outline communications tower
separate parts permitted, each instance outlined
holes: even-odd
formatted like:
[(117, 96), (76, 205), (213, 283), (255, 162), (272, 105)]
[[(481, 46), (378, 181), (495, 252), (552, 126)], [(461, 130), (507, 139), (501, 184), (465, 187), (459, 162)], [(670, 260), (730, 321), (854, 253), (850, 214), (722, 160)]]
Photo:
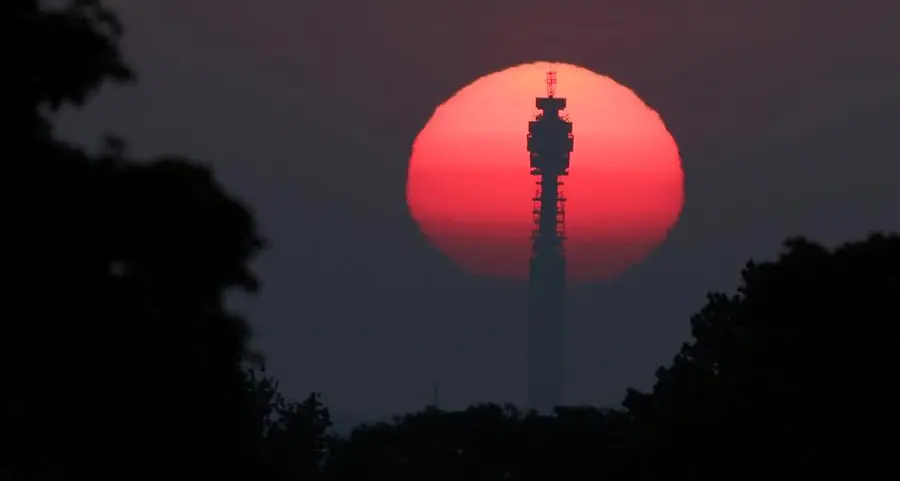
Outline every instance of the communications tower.
[(544, 413), (563, 403), (564, 343), (564, 328), (566, 313), (566, 264), (564, 248), (565, 232), (565, 199), (561, 177), (567, 175), (574, 141), (573, 126), (565, 113), (566, 99), (555, 97), (556, 73), (550, 69), (546, 77), (546, 97), (536, 97), (537, 114), (529, 124), (527, 147), (530, 154), (531, 175), (536, 177), (536, 192), (533, 198), (533, 216), (532, 251), (529, 274), (528, 365), (528, 392), (530, 407)]

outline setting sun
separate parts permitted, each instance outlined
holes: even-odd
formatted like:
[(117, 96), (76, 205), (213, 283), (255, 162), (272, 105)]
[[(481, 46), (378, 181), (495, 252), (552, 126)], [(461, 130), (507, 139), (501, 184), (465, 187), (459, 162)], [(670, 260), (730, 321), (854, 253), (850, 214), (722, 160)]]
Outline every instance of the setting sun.
[[(520, 65), (482, 77), (467, 86), (437, 108), (414, 142), (409, 168), (407, 198), (411, 214), (434, 245), (468, 271), (480, 275), (516, 279), (526, 279), (531, 248), (532, 208), (535, 180), (529, 173), (529, 156), (525, 146), (528, 124), (535, 112), (535, 97), (545, 95), (544, 77), (548, 62)], [(629, 89), (609, 78), (571, 64), (552, 64), (558, 76), (556, 96), (568, 99), (567, 113), (574, 125), (575, 144), (569, 174), (562, 189), (567, 197), (566, 248), (569, 278), (576, 281), (604, 280), (616, 276), (644, 258), (663, 241), (680, 214), (683, 202), (683, 175), (677, 145), (658, 114)]]

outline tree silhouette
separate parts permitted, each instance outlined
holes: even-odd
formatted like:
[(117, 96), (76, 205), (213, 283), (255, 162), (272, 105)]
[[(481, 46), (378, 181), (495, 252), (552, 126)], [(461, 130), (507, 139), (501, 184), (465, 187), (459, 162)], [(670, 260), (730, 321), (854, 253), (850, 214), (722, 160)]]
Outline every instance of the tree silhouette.
[(618, 446), (624, 446), (628, 423), (621, 413), (589, 407), (558, 408), (552, 416), (540, 415), (533, 411), (524, 413), (510, 405), (482, 404), (460, 411), (451, 412), (430, 408), (420, 412), (395, 417), (393, 421), (360, 426), (338, 444), (329, 462), (326, 479), (338, 481), (387, 479), (408, 480), (490, 480), (602, 479), (610, 456), (618, 454)]
[(50, 9), (35, 1), (14, 0), (3, 5), (13, 21), (11, 30), (22, 44), (8, 61), (8, 116), (20, 180), (28, 186), (22, 198), (21, 229), (9, 237), (24, 267), (14, 272), (16, 290), (8, 310), (17, 314), (2, 321), (0, 412), (0, 474), (4, 479), (147, 478), (173, 477), (258, 477), (261, 468), (253, 404), (244, 369), (249, 329), (244, 320), (225, 309), (224, 297), (230, 289), (256, 290), (258, 284), (247, 265), (264, 246), (251, 213), (216, 182), (210, 168), (176, 155), (146, 160), (129, 159), (122, 140), (109, 139), (100, 154), (90, 154), (54, 138), (51, 112), (63, 104), (81, 105), (106, 80), (127, 80), (132, 76), (117, 52), (121, 31), (114, 16), (95, 1), (73, 1), (59, 9)]
[(311, 393), (303, 402), (289, 401), (279, 391), (279, 382), (266, 373), (265, 364), (258, 369), (247, 369), (246, 385), (254, 400), (255, 412), (253, 416), (258, 443), (258, 455), (261, 462), (260, 477), (274, 481), (282, 481), (303, 479), (308, 480), (320, 478), (331, 448), (330, 437), (327, 431), (332, 425), (329, 412), (322, 402), (319, 393)]
[(748, 263), (742, 274), (743, 282), (736, 295), (710, 294), (707, 305), (691, 321), (694, 342), (686, 343), (670, 366), (658, 370), (657, 381), (651, 393), (629, 392), (624, 405), (646, 430), (643, 458), (641, 479), (675, 478), (680, 479), (760, 479), (783, 475), (807, 478), (850, 479), (869, 473), (896, 472), (886, 438), (897, 436), (896, 406), (900, 405), (895, 356), (900, 344), (896, 323), (900, 316), (900, 235), (878, 235), (831, 250), (801, 238), (787, 240), (784, 253), (774, 262)]
[(10, 82), (5, 89), (4, 107), (10, 117), (9, 129), (17, 129), (16, 135), (11, 138), (21, 137), (26, 131), (32, 134), (47, 134), (49, 123), (41, 109), (54, 111), (64, 104), (80, 106), (106, 81), (125, 82), (133, 79), (133, 73), (122, 59), (118, 45), (124, 31), (117, 17), (97, 0), (71, 0), (64, 2), (57, 8), (48, 8), (45, 3), (38, 0), (7, 0), (1, 8), (12, 23), (6, 27), (16, 48), (11, 48), (4, 63), (5, 79)]
[[(227, 465), (221, 459), (245, 462), (251, 439), (239, 418), (247, 406), (242, 369), (249, 331), (245, 321), (224, 309), (224, 294), (232, 287), (253, 290), (257, 285), (246, 264), (262, 246), (252, 216), (213, 181), (210, 170), (183, 159), (163, 158), (141, 163), (107, 152), (94, 159), (73, 151), (71, 155), (45, 155), (40, 160), (54, 169), (41, 177), (41, 189), (46, 202), (30, 211), (42, 224), (30, 246), (42, 246), (28, 298), (28, 318), (4, 325), (4, 356), (18, 367), (6, 392), (21, 409), (7, 434), (18, 437), (16, 444), (34, 456), (63, 458), (72, 475), (97, 472), (98, 453), (142, 466), (152, 454), (155, 468), (178, 465), (182, 473), (193, 466), (199, 473)], [(153, 450), (135, 448), (140, 439), (163, 443)], [(90, 442), (81, 440), (85, 433), (92, 433)], [(15, 459), (28, 459), (22, 452)]]

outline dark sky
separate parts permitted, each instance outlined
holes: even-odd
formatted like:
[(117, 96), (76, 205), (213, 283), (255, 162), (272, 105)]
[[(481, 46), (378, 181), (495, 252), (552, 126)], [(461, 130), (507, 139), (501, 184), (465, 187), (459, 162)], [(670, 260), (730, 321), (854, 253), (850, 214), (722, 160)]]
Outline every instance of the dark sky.
[(897, 0), (637, 0), (619, 1), (455, 0), (258, 0), (251, 2), (208, 0), (111, 1), (128, 27), (125, 51), (140, 74), (137, 86), (106, 90), (85, 112), (62, 117), (65, 136), (91, 146), (107, 130), (128, 137), (136, 154), (183, 153), (213, 164), (224, 184), (253, 207), (274, 247), (255, 264), (265, 284), (260, 297), (235, 303), (256, 325), (256, 340), (290, 395), (319, 389), (344, 419), (358, 419), (415, 409), (430, 401), (432, 384), (439, 381), (443, 405), (454, 408), (476, 401), (524, 402), (524, 286), (470, 277), (429, 246), (407, 214), (404, 195), (406, 167), (412, 141), (437, 105), (476, 77), (522, 62), (549, 59), (574, 63), (608, 75), (631, 88), (661, 114), (682, 150), (687, 194), (683, 214), (666, 243), (646, 261), (611, 283), (578, 287), (571, 294), (568, 384), (571, 402), (617, 404), (628, 386), (649, 387), (656, 366), (669, 360), (688, 335), (688, 320), (710, 289), (732, 289), (748, 256), (771, 257), (785, 236), (801, 233), (828, 243), (859, 237), (874, 229), (900, 229), (900, 160), (896, 145), (900, 117), (900, 4)]

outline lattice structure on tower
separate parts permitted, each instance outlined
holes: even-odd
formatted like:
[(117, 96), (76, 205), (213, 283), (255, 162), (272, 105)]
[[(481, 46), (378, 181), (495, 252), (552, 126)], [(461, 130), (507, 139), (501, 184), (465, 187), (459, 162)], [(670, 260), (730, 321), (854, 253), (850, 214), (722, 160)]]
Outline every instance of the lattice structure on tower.
[(531, 407), (545, 412), (563, 403), (564, 333), (566, 306), (565, 215), (566, 199), (563, 192), (564, 185), (560, 178), (568, 175), (570, 156), (574, 145), (573, 126), (565, 111), (567, 99), (555, 97), (556, 73), (550, 70), (546, 78), (546, 97), (536, 97), (537, 114), (529, 124), (527, 147), (530, 154), (531, 175), (536, 177), (536, 192), (533, 198), (533, 213), (532, 252), (530, 263), (529, 295), (528, 358), (529, 381), (528, 392)]

